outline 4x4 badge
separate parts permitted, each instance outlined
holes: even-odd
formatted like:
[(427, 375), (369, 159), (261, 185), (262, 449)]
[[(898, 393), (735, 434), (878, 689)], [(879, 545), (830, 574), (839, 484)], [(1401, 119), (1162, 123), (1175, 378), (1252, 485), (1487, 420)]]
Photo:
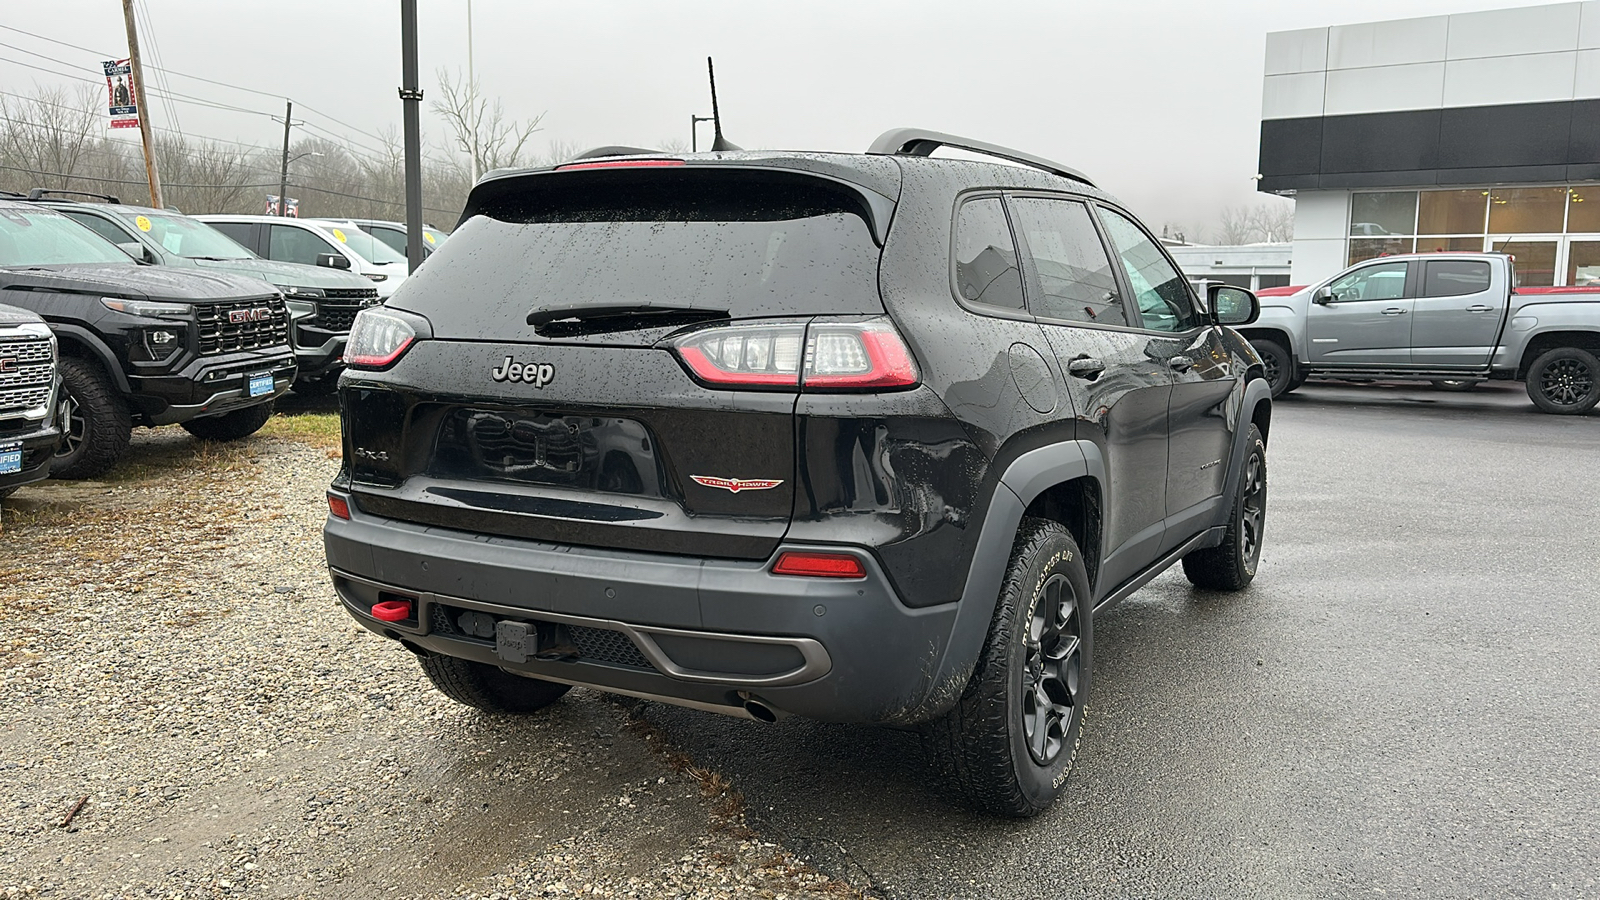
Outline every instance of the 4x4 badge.
[(762, 490), (774, 488), (782, 484), (784, 480), (758, 479), (752, 479), (746, 480), (695, 475), (691, 475), (692, 480), (704, 486), (725, 489), (733, 493), (748, 490)]

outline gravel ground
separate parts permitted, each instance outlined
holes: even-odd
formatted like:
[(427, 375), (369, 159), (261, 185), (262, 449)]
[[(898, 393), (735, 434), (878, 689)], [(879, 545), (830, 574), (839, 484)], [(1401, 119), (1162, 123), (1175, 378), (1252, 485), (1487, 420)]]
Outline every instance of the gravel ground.
[(138, 434), (127, 462), (105, 483), (56, 483), (26, 488), (6, 502), (0, 548), (0, 844), (0, 897), (706, 897), (863, 896), (748, 829), (740, 795), (724, 776), (694, 765), (635, 703), (577, 689), (552, 708), (527, 718), (493, 717), (453, 704), (429, 688), (410, 654), (349, 622), (327, 584), (321, 548), (322, 495), (339, 455), (310, 428), (281, 429), (232, 446), (207, 447), (174, 428)]

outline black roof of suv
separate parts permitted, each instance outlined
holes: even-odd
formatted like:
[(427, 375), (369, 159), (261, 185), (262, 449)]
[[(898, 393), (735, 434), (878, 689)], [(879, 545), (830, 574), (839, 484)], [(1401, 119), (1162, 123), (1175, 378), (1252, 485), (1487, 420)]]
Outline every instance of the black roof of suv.
[[(358, 622), (411, 646), (440, 690), (483, 709), (526, 711), (551, 702), (572, 683), (766, 720), (792, 714), (825, 720), (923, 726), (955, 782), (975, 805), (1004, 814), (1031, 815), (1052, 803), (1070, 770), (1089, 687), (1093, 616), (1180, 559), (1195, 584), (1239, 590), (1253, 577), (1261, 546), (1270, 401), (1250, 345), (1216, 320), (1212, 303), (1241, 325), (1257, 310), (1250, 293), (1219, 285), (1200, 298), (1138, 220), (1076, 171), (1021, 152), (926, 131), (889, 132), (866, 155), (778, 152), (588, 157), (548, 169), (491, 172), (474, 188), (453, 238), (381, 309), (361, 313), (342, 384), (347, 464), (332, 487), (325, 543), (337, 591)], [(940, 145), (987, 152), (1023, 166), (928, 157)]]

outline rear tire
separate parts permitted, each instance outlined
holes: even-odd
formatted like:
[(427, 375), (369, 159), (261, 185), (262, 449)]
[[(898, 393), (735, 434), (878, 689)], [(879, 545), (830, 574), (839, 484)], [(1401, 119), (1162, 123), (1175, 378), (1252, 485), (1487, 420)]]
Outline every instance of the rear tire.
[(1295, 389), (1303, 380), (1295, 381), (1296, 367), (1294, 359), (1283, 345), (1275, 340), (1260, 338), (1251, 340), (1251, 344), (1263, 363), (1263, 373), (1271, 392), (1271, 396), (1275, 399)]
[(1244, 467), (1224, 540), (1219, 546), (1193, 551), (1182, 559), (1184, 573), (1192, 584), (1203, 589), (1232, 592), (1243, 589), (1252, 581), (1258, 567), (1262, 544), (1266, 506), (1266, 458), (1264, 441), (1258, 428), (1252, 423), (1247, 437)]
[(1591, 352), (1575, 347), (1562, 347), (1547, 351), (1536, 358), (1530, 367), (1525, 380), (1525, 388), (1530, 399), (1537, 408), (1546, 413), (1568, 415), (1585, 414), (1600, 401), (1600, 362)]
[(131, 439), (132, 417), (127, 403), (105, 372), (96, 362), (76, 357), (64, 357), (59, 360), (58, 368), (64, 383), (58, 417), (66, 433), (52, 463), (51, 477), (69, 480), (89, 479), (102, 475), (111, 469), (126, 450)]
[(1070, 532), (1054, 521), (1027, 517), (1020, 527), (987, 638), (967, 687), (951, 712), (923, 728), (924, 743), (936, 767), (973, 807), (1000, 816), (1029, 817), (1047, 809), (1063, 791), (1076, 758), (1089, 695), (1092, 639), (1092, 604), (1087, 574), (1080, 552)]
[(253, 434), (262, 428), (274, 413), (274, 402), (268, 402), (225, 414), (198, 418), (182, 423), (181, 427), (197, 438), (208, 441), (223, 442), (238, 440)]
[(570, 690), (568, 685), (513, 675), (493, 666), (452, 657), (433, 654), (420, 659), (423, 671), (436, 689), (453, 700), (486, 712), (500, 714), (522, 714), (534, 712), (553, 703)]

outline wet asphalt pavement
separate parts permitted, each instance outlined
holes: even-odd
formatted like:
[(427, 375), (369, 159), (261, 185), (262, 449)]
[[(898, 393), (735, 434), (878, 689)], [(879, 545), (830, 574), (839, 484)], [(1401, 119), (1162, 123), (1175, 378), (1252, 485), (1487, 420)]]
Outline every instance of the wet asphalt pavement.
[(1095, 683), (1082, 753), (1067, 795), (1050, 813), (1025, 823), (988, 819), (962, 809), (926, 770), (915, 734), (787, 720), (771, 726), (656, 705), (647, 713), (697, 760), (728, 774), (747, 797), (753, 826), (825, 869), (889, 897), (1600, 897), (1600, 442), (1600, 411), (1577, 419), (1537, 414), (1518, 385), (1494, 385), (1469, 394), (1438, 393), (1421, 386), (1311, 385), (1278, 402), (1270, 438), (1268, 521), (1261, 572), (1251, 589), (1235, 596), (1195, 592), (1175, 569), (1096, 621)]

